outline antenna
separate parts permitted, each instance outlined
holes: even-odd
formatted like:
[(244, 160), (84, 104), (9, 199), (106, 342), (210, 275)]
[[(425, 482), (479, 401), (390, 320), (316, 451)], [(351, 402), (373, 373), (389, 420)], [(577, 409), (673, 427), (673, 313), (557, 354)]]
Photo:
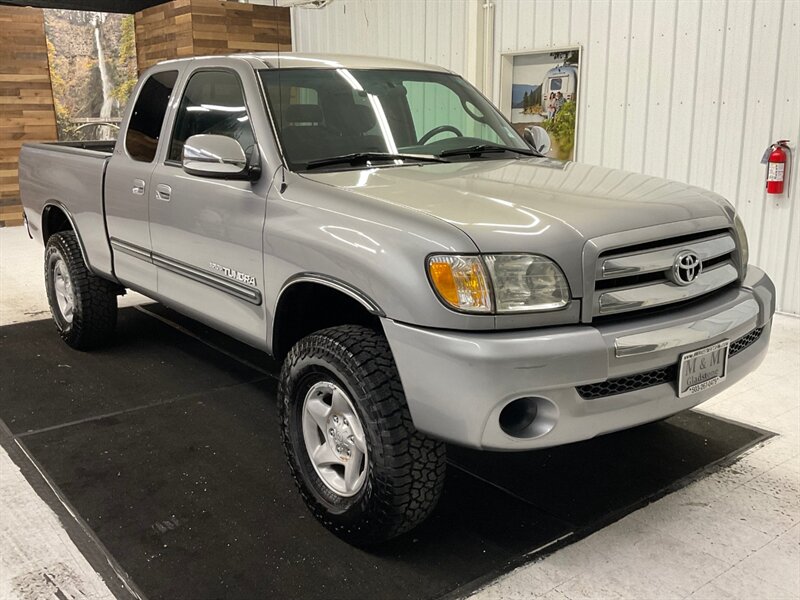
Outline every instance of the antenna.
[[(277, 130), (281, 130), (283, 125), (283, 118), (282, 114), (283, 108), (282, 91), (281, 70), (282, 72), (281, 55), (281, 47), (280, 36), (278, 36), (277, 46), (278, 50), (277, 67), (278, 71), (277, 75), (279, 99), (278, 112), (278, 122), (275, 124), (277, 136)], [(286, 168), (285, 164), (281, 164), (281, 178), (280, 193), (283, 194), (286, 190), (288, 186), (286, 182)]]

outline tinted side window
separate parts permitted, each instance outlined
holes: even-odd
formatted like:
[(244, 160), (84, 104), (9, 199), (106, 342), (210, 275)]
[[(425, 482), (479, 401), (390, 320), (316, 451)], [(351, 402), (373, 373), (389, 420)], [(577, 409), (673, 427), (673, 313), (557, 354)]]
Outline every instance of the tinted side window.
[(154, 74), (145, 82), (137, 99), (129, 123), (125, 138), (125, 147), (130, 156), (135, 160), (145, 162), (151, 162), (155, 157), (160, 133), (171, 94), (178, 76), (178, 71), (167, 71)]
[(186, 87), (176, 118), (168, 159), (172, 161), (181, 161), (183, 146), (187, 139), (193, 135), (208, 134), (222, 135), (236, 139), (241, 145), (249, 159), (252, 155), (255, 142), (252, 129), (247, 112), (242, 87), (237, 75), (228, 71), (199, 71), (191, 77)]

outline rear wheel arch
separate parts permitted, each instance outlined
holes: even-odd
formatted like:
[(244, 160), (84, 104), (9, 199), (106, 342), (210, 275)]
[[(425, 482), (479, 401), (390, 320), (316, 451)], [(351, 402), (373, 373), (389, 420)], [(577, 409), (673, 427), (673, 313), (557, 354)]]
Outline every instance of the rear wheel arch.
[(85, 248), (82, 238), (71, 214), (60, 202), (52, 201), (45, 205), (42, 211), (42, 222), (41, 226), (42, 236), (42, 241), (45, 246), (51, 236), (57, 233), (68, 231), (74, 232), (80, 251), (82, 257), (89, 270), (92, 270)]
[(66, 209), (59, 204), (52, 203), (45, 205), (42, 214), (42, 230), (43, 242), (46, 244), (49, 239), (53, 234), (70, 230), (75, 231), (73, 220)]
[(303, 274), (290, 279), (284, 286), (280, 292), (274, 313), (272, 335), (272, 354), (279, 359), (283, 359), (295, 343), (304, 337), (319, 330), (340, 325), (359, 325), (381, 332), (380, 318), (385, 314), (374, 301), (359, 290), (339, 280), (322, 275), (310, 274)]

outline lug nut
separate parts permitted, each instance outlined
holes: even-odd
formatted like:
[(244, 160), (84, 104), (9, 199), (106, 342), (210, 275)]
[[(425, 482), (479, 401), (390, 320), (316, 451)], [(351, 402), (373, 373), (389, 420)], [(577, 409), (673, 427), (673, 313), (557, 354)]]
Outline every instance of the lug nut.
[(333, 428), (330, 428), (329, 431), (329, 435), (332, 436), (336, 433), (335, 432)]
[(334, 423), (338, 423), (339, 421), (339, 419), (337, 415), (334, 415), (333, 418)]

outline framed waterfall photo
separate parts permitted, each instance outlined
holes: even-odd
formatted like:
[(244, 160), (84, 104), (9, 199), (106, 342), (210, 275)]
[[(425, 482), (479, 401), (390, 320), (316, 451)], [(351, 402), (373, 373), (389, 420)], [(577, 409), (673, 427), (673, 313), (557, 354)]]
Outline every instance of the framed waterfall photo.
[(525, 51), (503, 54), (501, 61), (501, 75), (500, 108), (509, 119), (517, 132), (523, 135), (526, 129), (537, 126), (544, 128), (550, 136), (551, 146), (547, 156), (561, 160), (574, 160), (576, 148), (581, 52), (580, 46), (535, 51)]
[(59, 141), (82, 141), (115, 139), (118, 133), (121, 114), (137, 79), (137, 68), (134, 20), (133, 15), (88, 11), (57, 9), (44, 9), (44, 15), (51, 83), (54, 99)]

